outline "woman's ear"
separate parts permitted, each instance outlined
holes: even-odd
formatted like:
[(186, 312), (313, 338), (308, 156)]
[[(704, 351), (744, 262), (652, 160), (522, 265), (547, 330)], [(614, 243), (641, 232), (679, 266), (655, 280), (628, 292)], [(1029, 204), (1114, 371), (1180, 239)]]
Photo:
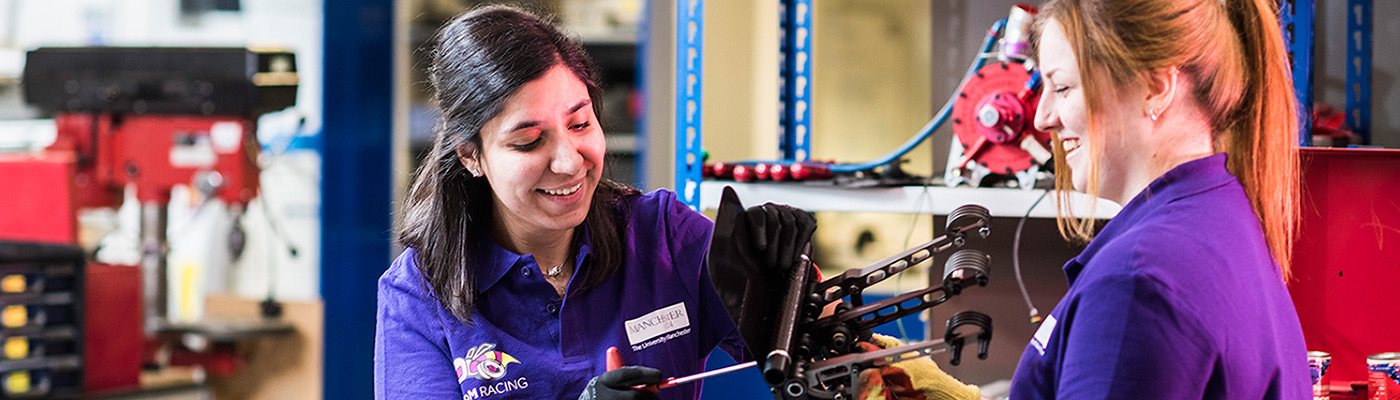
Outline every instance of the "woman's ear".
[(1167, 68), (1149, 71), (1146, 75), (1148, 92), (1145, 103), (1147, 107), (1144, 114), (1155, 122), (1171, 106), (1181, 83), (1179, 78), (1180, 70), (1175, 66)]
[(478, 177), (482, 176), (479, 159), (479, 152), (475, 146), (471, 144), (467, 144), (460, 147), (456, 150), (459, 160), (468, 171), (472, 177)]

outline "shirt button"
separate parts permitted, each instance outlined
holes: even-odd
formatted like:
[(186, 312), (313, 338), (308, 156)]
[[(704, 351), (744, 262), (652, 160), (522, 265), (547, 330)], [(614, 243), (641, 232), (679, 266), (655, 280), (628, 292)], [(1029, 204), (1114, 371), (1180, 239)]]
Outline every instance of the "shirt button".
[(531, 274), (530, 268), (529, 266), (525, 266), (520, 269), (521, 272), (523, 276), (529, 277)]
[(558, 306), (552, 303), (551, 303), (546, 306), (546, 311), (551, 314), (555, 314), (558, 310)]

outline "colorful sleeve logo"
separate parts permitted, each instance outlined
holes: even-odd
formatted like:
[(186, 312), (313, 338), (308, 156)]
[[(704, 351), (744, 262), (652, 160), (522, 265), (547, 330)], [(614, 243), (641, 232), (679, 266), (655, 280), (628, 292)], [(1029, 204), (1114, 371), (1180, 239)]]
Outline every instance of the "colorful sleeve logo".
[(492, 343), (484, 343), (474, 348), (469, 349), (464, 357), (454, 359), (453, 364), (460, 384), (468, 377), (482, 380), (494, 380), (504, 377), (506, 373), (506, 367), (511, 363), (520, 363), (517, 359), (503, 352), (494, 350), (496, 345)]

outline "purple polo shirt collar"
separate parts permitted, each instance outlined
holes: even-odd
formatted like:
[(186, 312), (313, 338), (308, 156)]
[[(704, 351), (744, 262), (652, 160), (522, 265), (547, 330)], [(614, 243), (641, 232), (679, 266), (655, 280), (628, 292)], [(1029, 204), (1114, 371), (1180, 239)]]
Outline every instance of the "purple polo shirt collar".
[[(509, 272), (539, 265), (533, 255), (521, 255), (504, 248), (487, 234), (472, 235), (477, 238), (477, 254), (480, 259), (489, 262), (477, 264), (487, 266), (482, 272), (476, 276), (477, 288), (478, 292), (486, 292), (504, 277)], [(586, 224), (580, 227), (582, 234), (580, 246), (575, 256), (575, 276), (580, 276), (588, 264), (584, 262), (591, 254), (590, 245), (591, 237)], [(541, 270), (537, 268), (531, 273)]]
[[(1125, 230), (1130, 229), (1152, 213), (1146, 211), (1157, 209), (1160, 205), (1235, 182), (1235, 177), (1226, 170), (1227, 153), (1217, 153), (1178, 165), (1154, 181), (1119, 211), (1096, 236), (1115, 237), (1121, 235)], [(1096, 241), (1091, 242), (1083, 252), (1062, 267), (1066, 275), (1069, 285), (1073, 284), (1087, 262), (1111, 241)]]

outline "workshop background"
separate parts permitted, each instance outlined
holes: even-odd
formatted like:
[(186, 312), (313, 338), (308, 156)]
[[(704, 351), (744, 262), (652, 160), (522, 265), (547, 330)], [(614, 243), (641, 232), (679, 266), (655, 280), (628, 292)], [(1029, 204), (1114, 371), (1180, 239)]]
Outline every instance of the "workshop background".
[[(459, 0), (0, 0), (0, 301), (4, 355), (0, 359), (0, 398), (370, 399), (376, 280), (402, 248), (391, 240), (395, 214), (419, 159), (431, 144), (434, 116), (425, 74), (427, 45), (441, 24), (479, 1)], [(933, 356), (950, 375), (1001, 394), (1035, 326), (1030, 305), (1047, 315), (1067, 288), (1060, 266), (1083, 249), (1058, 235), (1053, 196), (1039, 200), (1050, 178), (1029, 152), (1017, 153), (1018, 174), (986, 173), (996, 161), (980, 159), (950, 123), (938, 126), (914, 149), (863, 171), (777, 182), (733, 176), (738, 168), (784, 166), (825, 167), (879, 160), (920, 132), (957, 92), (991, 28), (1023, 0), (538, 0), (511, 2), (556, 15), (601, 66), (611, 178), (644, 189), (669, 188), (712, 217), (723, 185), (735, 185), (745, 203), (788, 202), (815, 212), (819, 221), (813, 257), (828, 279), (943, 236), (949, 212), (968, 202), (990, 209), (991, 235), (966, 244), (991, 256), (990, 280), (935, 308), (874, 329), (912, 342), (943, 338), (947, 318), (966, 309), (991, 315), (996, 330), (984, 361), (968, 349), (959, 366), (949, 366), (947, 353)], [(1290, 283), (1311, 349), (1332, 352), (1334, 391), (1366, 380), (1365, 355), (1399, 350), (1400, 304), (1384, 298), (1400, 280), (1400, 154), (1400, 105), (1400, 52), (1388, 38), (1400, 37), (1400, 3), (1383, 0), (1284, 0), (1292, 42), (1312, 45), (1310, 54), (1294, 54), (1313, 111), (1312, 130), (1301, 136), (1314, 146), (1350, 149), (1305, 151), (1305, 206), (1299, 277)], [(161, 114), (142, 104), (43, 103), (39, 98), (131, 89), (100, 80), (156, 82), (131, 91), (167, 90), (207, 71), (162, 48), (213, 48), (250, 61), (232, 74), (251, 93), (242, 112), (194, 108)], [(939, 254), (864, 291), (867, 303), (939, 284), (949, 254)], [(770, 397), (756, 369), (706, 379), (706, 399)], [(40, 50), (73, 47), (107, 58), (117, 48), (138, 48), (121, 63), (53, 61), (31, 70)], [(148, 141), (131, 147), (101, 139), (123, 121), (149, 121)], [(143, 266), (159, 266), (163, 299), (150, 299)], [(976, 81), (977, 88), (1016, 89), (1029, 78), (1018, 74), (1007, 81)], [(142, 171), (168, 171), (181, 184), (169, 185), (132, 171), (138, 164)], [(1101, 218), (1110, 218), (1118, 205), (1079, 198)], [(716, 352), (710, 368), (733, 364), (727, 355)], [(143, 60), (177, 72), (151, 74)], [(217, 132), (238, 126), (231, 144)], [(68, 72), (63, 84), (38, 84)]]

